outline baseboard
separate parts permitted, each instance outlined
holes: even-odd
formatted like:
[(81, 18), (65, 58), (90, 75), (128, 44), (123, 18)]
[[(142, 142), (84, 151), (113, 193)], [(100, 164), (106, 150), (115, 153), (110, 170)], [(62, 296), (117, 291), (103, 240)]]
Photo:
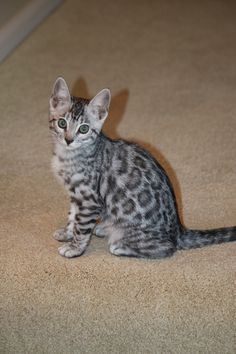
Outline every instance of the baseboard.
[(21, 41), (38, 25), (64, 0), (33, 0), (27, 5), (18, 13), (3, 26), (0, 30), (0, 62), (2, 62)]

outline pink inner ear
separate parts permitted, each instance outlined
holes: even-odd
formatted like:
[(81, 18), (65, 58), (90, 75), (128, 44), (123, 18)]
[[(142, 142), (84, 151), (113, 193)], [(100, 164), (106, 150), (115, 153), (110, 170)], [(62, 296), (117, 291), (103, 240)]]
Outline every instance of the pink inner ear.
[(69, 100), (67, 97), (53, 96), (52, 100), (52, 104), (53, 108), (58, 108), (56, 107), (61, 108), (66, 107), (70, 105)]
[(53, 108), (55, 109), (57, 107), (58, 103), (59, 102), (58, 97), (53, 96), (51, 99), (51, 103)]
[(57, 95), (53, 95), (50, 100), (50, 114), (55, 118), (57, 118), (62, 115), (69, 111), (70, 107), (70, 97), (62, 97)]
[(98, 107), (100, 108), (99, 111), (99, 118), (100, 120), (104, 118), (106, 114), (107, 111), (102, 107)]
[(99, 105), (92, 107), (91, 111), (92, 115), (96, 116), (96, 118), (97, 116), (99, 120), (102, 120), (106, 114), (106, 112), (107, 112), (105, 108)]

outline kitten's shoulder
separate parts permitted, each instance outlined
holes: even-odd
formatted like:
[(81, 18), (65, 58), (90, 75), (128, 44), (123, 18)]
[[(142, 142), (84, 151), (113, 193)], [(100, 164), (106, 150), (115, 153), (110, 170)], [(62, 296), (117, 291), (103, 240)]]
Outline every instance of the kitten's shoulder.
[(120, 157), (127, 158), (135, 155), (142, 156), (143, 159), (147, 160), (152, 161), (155, 163), (157, 163), (156, 159), (153, 157), (151, 153), (139, 144), (135, 142), (124, 140), (126, 139), (119, 139), (115, 140), (111, 139), (105, 135), (103, 133), (101, 137), (101, 138), (106, 140), (107, 144), (112, 146), (113, 150), (117, 153), (114, 155), (119, 155)]

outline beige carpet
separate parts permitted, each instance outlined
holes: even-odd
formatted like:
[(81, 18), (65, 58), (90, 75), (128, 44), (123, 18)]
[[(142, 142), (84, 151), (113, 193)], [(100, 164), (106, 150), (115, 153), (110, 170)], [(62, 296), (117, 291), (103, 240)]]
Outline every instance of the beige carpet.
[(196, 353), (235, 354), (236, 311), (235, 307), (236, 245), (232, 243), (196, 250), (179, 252), (173, 258), (162, 261), (152, 261), (118, 258), (109, 254), (104, 240), (93, 239), (85, 256), (71, 260), (60, 257), (57, 252), (58, 243), (52, 238), (53, 231), (66, 222), (67, 198), (50, 171), (51, 147), (47, 121), (48, 100), (53, 82), (59, 74), (66, 78), (74, 93), (91, 96), (104, 87), (110, 87), (113, 94), (111, 113), (106, 129), (112, 136), (120, 136), (145, 142), (166, 168), (175, 186), (182, 217), (187, 226), (198, 228), (236, 225), (236, 1), (174, 1), (156, 0), (150, 1), (68, 0), (29, 37), (0, 67), (0, 100), (1, 108), (0, 145), (1, 251), (0, 354), (66, 353), (189, 354)]

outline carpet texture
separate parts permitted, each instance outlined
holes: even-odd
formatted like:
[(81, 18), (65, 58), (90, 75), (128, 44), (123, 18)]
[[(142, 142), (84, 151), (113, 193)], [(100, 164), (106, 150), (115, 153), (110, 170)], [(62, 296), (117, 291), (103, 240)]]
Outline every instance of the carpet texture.
[(57, 255), (58, 244), (52, 237), (53, 231), (65, 224), (68, 200), (62, 188), (57, 184), (50, 169), (51, 143), (48, 131), (48, 99), (54, 79), (61, 74), (67, 80), (74, 94), (90, 97), (105, 87), (110, 87), (113, 95), (110, 117), (104, 130), (112, 137), (120, 136), (142, 143), (149, 148), (167, 170), (176, 190), (181, 216), (186, 226), (193, 228), (209, 228), (236, 225), (236, 138), (236, 1), (152, 0), (143, 1), (125, 0), (90, 0), (86, 1), (68, 0), (35, 31), (0, 67), (0, 93), (1, 115), (0, 142), (1, 254), (0, 353), (38, 353), (105, 353), (154, 354), (198, 353), (235, 354), (236, 315), (235, 310), (236, 247), (235, 243), (176, 253), (174, 257), (161, 261), (154, 261), (120, 258), (109, 255), (105, 240), (93, 239), (87, 252), (80, 258), (69, 260)]

